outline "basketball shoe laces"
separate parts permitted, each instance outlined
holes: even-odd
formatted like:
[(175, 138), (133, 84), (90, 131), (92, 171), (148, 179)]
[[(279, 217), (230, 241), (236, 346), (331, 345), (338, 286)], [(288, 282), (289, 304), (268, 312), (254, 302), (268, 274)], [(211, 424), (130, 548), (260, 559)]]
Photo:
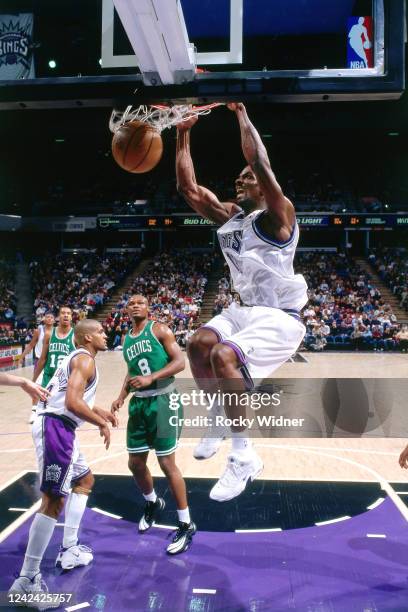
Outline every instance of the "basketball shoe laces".
[(185, 523), (181, 522), (176, 530), (171, 533), (169, 537), (173, 536), (172, 538), (172, 542), (176, 542), (183, 534), (187, 534), (188, 528), (191, 526), (187, 523)]
[(78, 547), (81, 552), (85, 552), (93, 554), (91, 553), (93, 552), (91, 548), (85, 545), (81, 544), (77, 544)]
[(245, 475), (244, 463), (239, 461), (232, 456), (228, 461), (226, 468), (219, 480), (220, 484), (229, 487), (236, 484), (237, 480), (240, 481), (244, 479)]

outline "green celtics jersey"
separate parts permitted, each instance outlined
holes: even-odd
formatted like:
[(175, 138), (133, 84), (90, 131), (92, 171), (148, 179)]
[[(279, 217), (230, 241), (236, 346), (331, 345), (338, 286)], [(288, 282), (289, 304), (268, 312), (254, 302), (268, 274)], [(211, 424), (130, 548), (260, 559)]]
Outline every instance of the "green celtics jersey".
[(47, 359), (44, 369), (43, 379), (42, 383), (44, 387), (49, 381), (65, 357), (75, 350), (74, 339), (74, 331), (72, 328), (65, 338), (59, 338), (57, 334), (56, 328), (54, 328), (50, 338)]
[[(153, 329), (154, 321), (149, 321), (145, 327), (139, 334), (135, 336), (130, 332), (126, 335), (123, 346), (123, 355), (128, 367), (128, 373), (130, 377), (139, 376), (146, 376), (158, 371), (164, 367), (170, 362), (170, 358), (162, 345), (154, 334)], [(170, 377), (159, 381), (148, 387), (142, 389), (141, 391), (153, 389), (165, 386), (174, 381), (174, 377)]]

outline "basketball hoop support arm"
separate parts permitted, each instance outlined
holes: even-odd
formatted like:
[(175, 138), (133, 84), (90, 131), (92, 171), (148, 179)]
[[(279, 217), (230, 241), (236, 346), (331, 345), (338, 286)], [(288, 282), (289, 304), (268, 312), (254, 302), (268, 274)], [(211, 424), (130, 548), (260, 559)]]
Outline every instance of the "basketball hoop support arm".
[(137, 58), (139, 67), (143, 76), (144, 84), (152, 86), (182, 84), (193, 80), (195, 73), (195, 54), (194, 45), (189, 42), (186, 26), (180, 0), (112, 0)]

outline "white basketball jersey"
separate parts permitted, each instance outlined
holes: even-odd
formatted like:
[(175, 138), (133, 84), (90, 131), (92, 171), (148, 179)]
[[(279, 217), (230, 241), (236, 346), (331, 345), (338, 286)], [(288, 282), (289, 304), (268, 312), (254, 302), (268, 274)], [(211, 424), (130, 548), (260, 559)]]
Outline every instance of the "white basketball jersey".
[(43, 345), (45, 333), (44, 325), (40, 324), (38, 327), (39, 334), (37, 343), (36, 343), (34, 351), (35, 357), (39, 359), (41, 356)]
[(257, 210), (246, 216), (243, 212), (238, 213), (218, 229), (217, 233), (221, 248), (230, 270), (234, 289), (240, 296), (245, 305), (252, 306), (264, 306), (282, 309), (291, 309), (300, 311), (308, 301), (306, 281), (302, 275), (294, 273), (293, 262), (299, 237), (299, 229), (296, 222), (289, 240), (285, 242), (280, 242), (265, 235), (260, 226), (260, 221), (263, 215), (268, 213), (264, 210)]
[[(51, 395), (45, 402), (39, 402), (38, 407), (37, 414), (54, 414), (63, 417), (74, 422), (76, 426), (80, 426), (84, 421), (79, 418), (73, 413), (66, 408), (66, 393), (71, 366), (71, 361), (79, 354), (85, 354), (91, 356), (87, 350), (83, 349), (79, 349), (74, 351), (63, 360), (46, 387)], [(88, 406), (92, 409), (94, 403), (99, 374), (95, 364), (95, 377), (87, 385), (84, 392), (83, 399)]]

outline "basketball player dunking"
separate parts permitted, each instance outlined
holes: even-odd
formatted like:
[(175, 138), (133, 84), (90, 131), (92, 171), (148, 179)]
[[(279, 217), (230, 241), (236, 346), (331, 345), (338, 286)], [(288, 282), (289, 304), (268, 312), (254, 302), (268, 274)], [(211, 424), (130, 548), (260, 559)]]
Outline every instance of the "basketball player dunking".
[[(50, 337), (52, 333), (55, 321), (54, 315), (51, 311), (47, 311), (44, 315), (42, 323), (36, 329), (30, 342), (25, 348), (20, 358), (22, 365), (26, 357), (30, 352), (34, 350), (34, 371), (41, 356), (45, 337)], [(33, 400), (31, 417), (28, 423), (32, 424), (36, 413), (36, 402)], [(36, 382), (41, 383), (40, 377)]]
[[(227, 106), (236, 113), (240, 129), (243, 154), (248, 164), (236, 180), (236, 202), (220, 202), (215, 194), (197, 183), (190, 151), (190, 130), (198, 118), (193, 118), (178, 125), (176, 164), (178, 190), (197, 213), (221, 225), (217, 232), (221, 248), (229, 266), (235, 291), (240, 295), (241, 305), (234, 303), (198, 330), (189, 341), (188, 354), (193, 375), (199, 385), (204, 381), (209, 390), (216, 379), (222, 391), (251, 389), (254, 385), (254, 379), (263, 379), (284, 363), (296, 352), (306, 331), (298, 315), (307, 302), (307, 286), (303, 276), (294, 274), (293, 261), (299, 236), (294, 207), (283, 193), (271, 168), (267, 152), (257, 131), (249, 119), (244, 104), (234, 103)], [(232, 451), (228, 458), (226, 470), (210, 492), (210, 497), (218, 501), (224, 501), (234, 498), (244, 490), (248, 479), (254, 479), (262, 470), (262, 461), (252, 448), (245, 425), (232, 426)], [(195, 450), (194, 457), (202, 459), (210, 457), (218, 450), (223, 438), (205, 437)], [(241, 417), (242, 410), (237, 402), (223, 405), (228, 418)]]
[(93, 558), (91, 549), (78, 543), (78, 531), (94, 482), (94, 478), (79, 448), (75, 430), (85, 422), (98, 426), (106, 447), (109, 448), (110, 438), (109, 422), (116, 427), (117, 419), (111, 413), (93, 406), (98, 380), (98, 374), (95, 362), (96, 353), (107, 349), (106, 336), (100, 322), (85, 319), (75, 326), (75, 338), (78, 348), (64, 359), (47, 385), (48, 399), (39, 404), (38, 415), (32, 429), (41, 480), (42, 504), (31, 525), (24, 561), (20, 574), (11, 587), (9, 594), (38, 594), (38, 609), (45, 609), (41, 595), (47, 590), (41, 579), (40, 564), (50, 541), (66, 497), (63, 542), (55, 564), (66, 570), (89, 564)]

